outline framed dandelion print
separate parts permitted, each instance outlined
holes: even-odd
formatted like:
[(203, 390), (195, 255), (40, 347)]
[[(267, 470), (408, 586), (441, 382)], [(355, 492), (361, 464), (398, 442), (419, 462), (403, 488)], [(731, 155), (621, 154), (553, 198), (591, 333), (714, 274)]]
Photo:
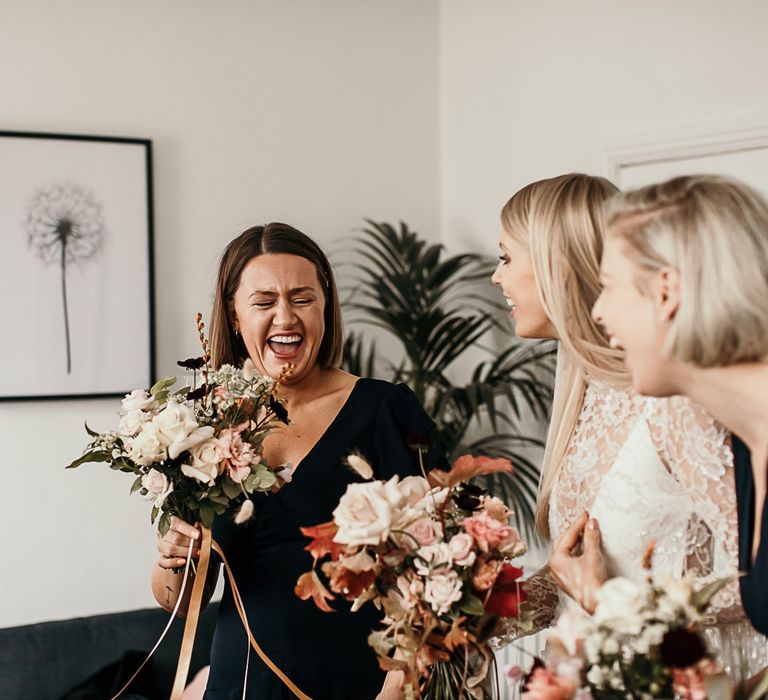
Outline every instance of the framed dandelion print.
[(0, 400), (86, 398), (121, 395), (137, 387), (150, 386), (154, 379), (153, 252), (151, 141), (141, 139), (0, 131), (0, 302), (3, 330), (3, 368), (0, 374)]

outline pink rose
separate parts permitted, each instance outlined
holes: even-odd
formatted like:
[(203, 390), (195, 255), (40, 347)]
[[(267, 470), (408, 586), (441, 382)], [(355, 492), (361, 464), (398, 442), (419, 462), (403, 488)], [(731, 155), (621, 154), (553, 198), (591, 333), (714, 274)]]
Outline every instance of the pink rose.
[(231, 429), (226, 429), (221, 432), (216, 442), (216, 448), (231, 479), (236, 483), (241, 483), (251, 474), (251, 465), (259, 461), (258, 456), (250, 444), (244, 441), (238, 431)]
[(417, 520), (411, 524), (406, 528), (406, 532), (410, 534), (417, 541), (419, 546), (427, 546), (436, 543), (443, 535), (442, 525), (428, 517), (424, 517)]
[(473, 549), (474, 542), (472, 537), (466, 533), (457, 533), (447, 543), (453, 561), (460, 566), (470, 566), (475, 562), (476, 555)]
[(525, 684), (522, 696), (523, 700), (569, 700), (574, 697), (576, 687), (571, 681), (555, 675), (550, 669), (541, 666), (534, 669), (531, 675)]
[(503, 543), (507, 541), (513, 534), (514, 528), (504, 524), (493, 518), (484, 511), (476, 515), (465, 519), (463, 522), (463, 526), (466, 532), (470, 534), (481, 551), (487, 553), (493, 548), (497, 548)]
[(147, 500), (152, 500), (154, 506), (161, 507), (165, 500), (173, 490), (173, 485), (166, 475), (153, 468), (142, 476), (141, 483), (143, 488), (147, 490), (147, 494), (143, 497)]

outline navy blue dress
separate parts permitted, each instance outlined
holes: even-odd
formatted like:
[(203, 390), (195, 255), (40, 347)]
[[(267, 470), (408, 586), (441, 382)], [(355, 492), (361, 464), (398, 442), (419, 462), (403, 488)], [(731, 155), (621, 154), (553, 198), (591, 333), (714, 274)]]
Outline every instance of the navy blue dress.
[[(255, 517), (245, 526), (234, 525), (230, 514), (215, 519), (212, 534), (222, 548), (232, 568), (255, 639), (275, 664), (305, 693), (315, 700), (369, 700), (379, 693), (385, 676), (367, 642), (368, 634), (379, 626), (379, 614), (370, 603), (353, 614), (344, 600), (334, 604), (336, 613), (321, 612), (312, 601), (302, 601), (293, 593), (298, 577), (311, 568), (312, 558), (304, 549), (308, 541), (298, 528), (327, 522), (349, 483), (360, 480), (342, 461), (355, 449), (371, 462), (375, 478), (386, 479), (398, 473), (401, 477), (420, 474), (417, 451), (408, 444), (426, 438), (433, 443), (425, 458), (426, 467), (448, 467), (441, 447), (434, 440), (435, 428), (409, 387), (361, 377), (331, 425), (297, 467), (292, 480), (277, 493), (254, 495)], [(210, 674), (204, 700), (241, 700), (249, 644), (236, 610), (227, 580), (212, 645)], [(247, 698), (254, 700), (286, 700), (295, 697), (251, 649), (248, 663)]]
[(756, 514), (755, 493), (750, 449), (734, 434), (733, 445), (738, 513), (739, 545), (739, 571), (747, 573), (740, 578), (740, 587), (743, 607), (753, 627), (763, 634), (768, 635), (768, 509), (764, 506), (761, 515), (761, 537), (755, 561), (751, 562), (753, 536)]

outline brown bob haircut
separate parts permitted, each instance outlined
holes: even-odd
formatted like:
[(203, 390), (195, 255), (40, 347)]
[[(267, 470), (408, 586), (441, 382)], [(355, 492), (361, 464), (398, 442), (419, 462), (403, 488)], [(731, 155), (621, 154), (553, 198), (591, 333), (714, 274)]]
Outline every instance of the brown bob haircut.
[(318, 364), (324, 368), (337, 367), (340, 363), (343, 350), (343, 325), (337, 289), (331, 267), (327, 257), (316, 243), (304, 233), (284, 223), (275, 222), (260, 226), (251, 227), (229, 243), (223, 253), (219, 266), (212, 312), (210, 336), (212, 367), (218, 368), (225, 363), (240, 367), (248, 355), (243, 339), (234, 333), (234, 295), (239, 286), (242, 271), (251, 259), (264, 254), (289, 254), (304, 258), (314, 265), (325, 299), (324, 319), (325, 328), (317, 359)]

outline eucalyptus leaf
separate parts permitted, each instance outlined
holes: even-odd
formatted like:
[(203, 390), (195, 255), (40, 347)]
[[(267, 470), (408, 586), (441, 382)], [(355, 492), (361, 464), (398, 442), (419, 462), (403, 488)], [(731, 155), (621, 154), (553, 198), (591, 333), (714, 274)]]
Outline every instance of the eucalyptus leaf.
[(167, 377), (159, 380), (154, 384), (150, 390), (150, 394), (157, 399), (159, 393), (163, 392), (163, 391), (167, 392), (168, 389), (176, 383), (177, 379), (173, 377)]

